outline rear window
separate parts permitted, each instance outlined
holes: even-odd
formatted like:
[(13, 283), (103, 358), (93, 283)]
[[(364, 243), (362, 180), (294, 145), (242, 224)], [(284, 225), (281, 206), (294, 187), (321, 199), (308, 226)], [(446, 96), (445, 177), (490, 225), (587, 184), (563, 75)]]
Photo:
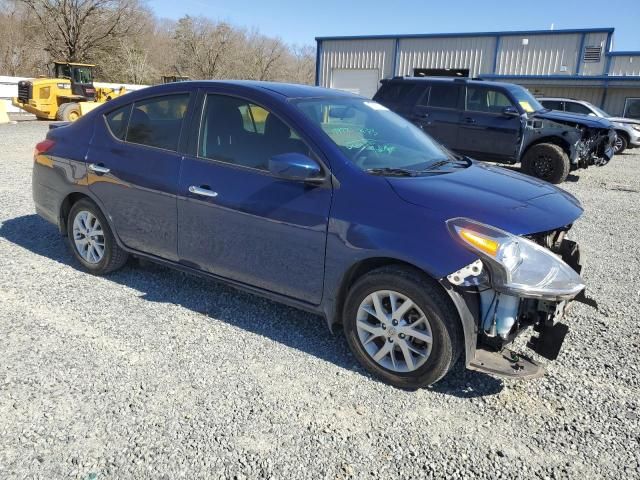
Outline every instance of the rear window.
[(428, 106), (438, 108), (446, 108), (453, 109), (457, 108), (460, 88), (458, 86), (433, 84), (432, 86), (431, 84)]
[(180, 134), (189, 99), (189, 94), (177, 94), (173, 95), (163, 96), (140, 101), (135, 103), (131, 112), (126, 138), (127, 142), (169, 150), (177, 151)]
[(403, 101), (411, 92), (415, 86), (414, 84), (395, 82), (386, 82), (382, 86), (375, 96), (376, 101), (389, 102), (394, 102), (398, 103)]
[(546, 108), (553, 110), (561, 111), (563, 110), (563, 106), (561, 101), (551, 100), (542, 100), (540, 103)]

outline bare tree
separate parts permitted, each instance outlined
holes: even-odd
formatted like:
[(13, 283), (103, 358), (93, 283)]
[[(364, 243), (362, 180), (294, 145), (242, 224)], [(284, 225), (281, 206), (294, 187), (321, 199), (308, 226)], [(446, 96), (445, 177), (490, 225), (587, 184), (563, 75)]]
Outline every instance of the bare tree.
[(287, 48), (279, 38), (270, 38), (255, 31), (249, 36), (247, 48), (251, 67), (250, 78), (258, 80), (276, 80), (281, 78), (282, 68), (282, 64), (288, 52)]
[(53, 57), (68, 61), (86, 61), (93, 58), (93, 54), (117, 40), (136, 33), (137, 27), (136, 19), (141, 8), (137, 0), (17, 0), (22, 4), (26, 5), (39, 21), (39, 25), (46, 42), (46, 50)]

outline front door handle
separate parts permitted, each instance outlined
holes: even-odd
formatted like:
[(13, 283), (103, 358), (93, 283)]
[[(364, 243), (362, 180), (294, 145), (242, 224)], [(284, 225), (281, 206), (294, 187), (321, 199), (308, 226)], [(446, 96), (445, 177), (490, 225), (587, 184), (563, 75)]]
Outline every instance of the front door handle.
[(110, 169), (99, 164), (97, 164), (91, 163), (88, 168), (92, 171), (96, 173), (102, 174), (106, 174), (110, 172)]
[(205, 186), (198, 187), (193, 185), (188, 188), (191, 193), (202, 196), (213, 198), (218, 196), (218, 193), (213, 191), (209, 188)]

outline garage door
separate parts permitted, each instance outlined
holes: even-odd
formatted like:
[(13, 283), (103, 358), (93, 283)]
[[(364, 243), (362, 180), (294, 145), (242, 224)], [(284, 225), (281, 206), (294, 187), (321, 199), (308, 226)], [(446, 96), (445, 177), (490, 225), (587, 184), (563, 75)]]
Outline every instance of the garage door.
[(330, 88), (343, 90), (370, 98), (375, 94), (379, 86), (379, 70), (375, 69), (332, 69)]

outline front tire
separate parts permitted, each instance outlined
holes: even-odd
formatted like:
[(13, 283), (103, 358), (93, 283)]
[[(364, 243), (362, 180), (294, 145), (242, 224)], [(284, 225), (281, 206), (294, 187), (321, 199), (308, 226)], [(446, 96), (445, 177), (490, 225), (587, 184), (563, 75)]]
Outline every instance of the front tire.
[(570, 164), (568, 156), (560, 146), (548, 143), (543, 143), (532, 146), (526, 153), (521, 162), (524, 173), (536, 177), (554, 184), (559, 184), (565, 181), (568, 176), (570, 169)]
[(343, 325), (347, 341), (353, 354), (366, 370), (390, 384), (403, 389), (415, 389), (430, 385), (443, 378), (456, 362), (462, 350), (463, 337), (459, 316), (446, 294), (437, 283), (416, 270), (400, 267), (384, 267), (373, 271), (358, 280), (348, 293), (343, 312)]
[(617, 137), (615, 142), (614, 145), (614, 154), (620, 154), (626, 150), (628, 146), (628, 142), (626, 138), (622, 135), (619, 133), (617, 133)]
[(86, 270), (95, 275), (104, 275), (120, 268), (127, 262), (128, 254), (119, 247), (105, 217), (95, 203), (88, 199), (83, 199), (72, 205), (67, 221), (67, 231), (69, 243), (73, 254)]

